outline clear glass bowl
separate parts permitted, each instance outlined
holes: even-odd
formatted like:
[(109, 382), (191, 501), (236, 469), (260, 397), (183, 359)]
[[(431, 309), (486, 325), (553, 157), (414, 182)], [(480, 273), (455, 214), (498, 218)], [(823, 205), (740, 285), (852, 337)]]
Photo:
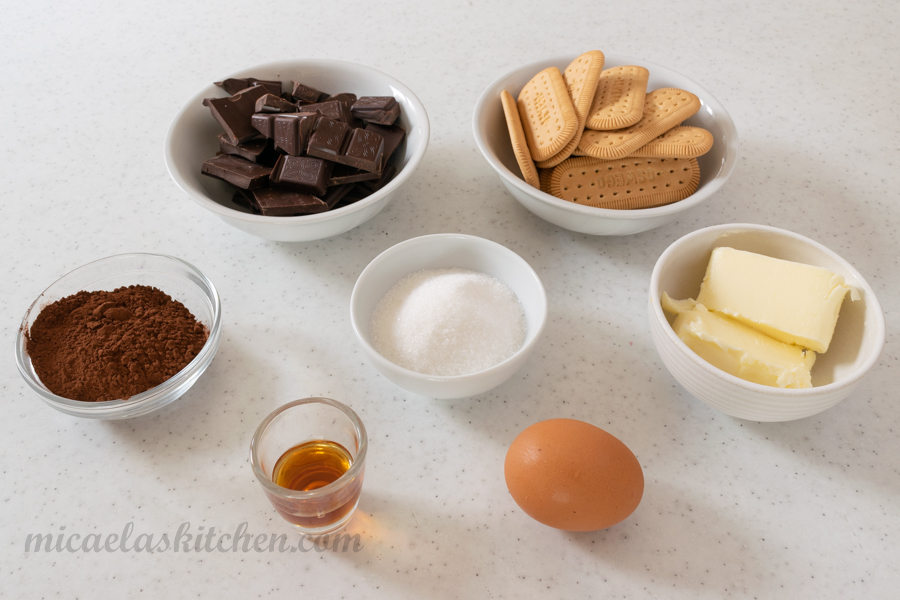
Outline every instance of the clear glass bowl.
[[(98, 260), (71, 271), (51, 285), (32, 303), (25, 315), (19, 328), (16, 341), (16, 358), (18, 369), (25, 380), (44, 401), (55, 409), (73, 416), (106, 420), (130, 418), (150, 413), (177, 400), (192, 386), (211, 363), (220, 343), (222, 322), (220, 301), (216, 288), (208, 278), (191, 264), (177, 258), (163, 255), (137, 253), (117, 255)], [(196, 357), (183, 369), (165, 382), (149, 390), (126, 399), (100, 402), (87, 402), (68, 399), (54, 394), (42, 383), (35, 372), (25, 347), (25, 335), (43, 308), (56, 301), (81, 291), (109, 291), (129, 285), (144, 285), (156, 287), (183, 304), (209, 331), (208, 340)]]

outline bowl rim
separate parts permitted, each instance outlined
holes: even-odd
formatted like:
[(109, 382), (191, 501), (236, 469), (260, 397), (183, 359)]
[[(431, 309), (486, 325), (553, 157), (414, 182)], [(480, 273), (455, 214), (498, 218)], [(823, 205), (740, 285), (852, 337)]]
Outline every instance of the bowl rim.
[(639, 209), (612, 209), (580, 205), (557, 198), (531, 186), (507, 168), (490, 149), (479, 127), (479, 118), (488, 103), (497, 99), (501, 82), (522, 71), (531, 70), (536, 73), (548, 66), (571, 63), (578, 55), (563, 55), (534, 61), (511, 69), (493, 80), (481, 94), (474, 107), (472, 124), (476, 144), (484, 157), (505, 182), (534, 198), (557, 208), (591, 217), (602, 217), (614, 220), (628, 220), (663, 217), (684, 211), (704, 201), (723, 187), (735, 168), (739, 152), (739, 139), (734, 121), (723, 105), (705, 88), (689, 77), (657, 63), (622, 55), (604, 53), (605, 61), (621, 65), (632, 64), (645, 67), (649, 70), (660, 69), (674, 73), (690, 82), (695, 93), (701, 101), (701, 107), (708, 104), (719, 117), (720, 123), (727, 134), (734, 151), (727, 154), (723, 166), (715, 177), (688, 198), (662, 206)]
[[(458, 233), (437, 233), (410, 238), (388, 248), (372, 259), (358, 277), (351, 294), (350, 305), (351, 326), (358, 341), (380, 372), (382, 367), (406, 377), (424, 381), (447, 384), (459, 382), (500, 372), (524, 353), (530, 353), (541, 338), (547, 321), (549, 312), (546, 291), (540, 278), (528, 262), (515, 252), (503, 245), (488, 239), (473, 235)], [(508, 256), (520, 262), (537, 285), (540, 317), (539, 325), (532, 336), (530, 331), (526, 333), (526, 340), (516, 352), (501, 362), (480, 371), (462, 375), (444, 376), (424, 374), (403, 367), (389, 360), (378, 352), (361, 333), (363, 325), (368, 328), (369, 323), (361, 324), (356, 320), (356, 308), (359, 301), (360, 281), (364, 286), (372, 275), (373, 265), (381, 263), (411, 246), (431, 243), (443, 239), (459, 239), (467, 243), (474, 243)]]
[[(743, 223), (731, 223), (711, 226), (699, 229), (682, 236), (670, 244), (657, 260), (652, 271), (649, 286), (650, 315), (661, 325), (667, 340), (671, 342), (696, 366), (721, 380), (749, 391), (787, 399), (799, 400), (854, 386), (873, 368), (879, 359), (884, 347), (886, 332), (884, 313), (875, 293), (867, 281), (849, 262), (822, 244), (792, 231), (766, 225)], [(793, 239), (813, 247), (839, 263), (856, 278), (865, 293), (866, 311), (872, 311), (876, 322), (875, 349), (853, 373), (843, 379), (820, 386), (800, 389), (777, 388), (747, 381), (716, 368), (694, 352), (677, 336), (669, 323), (661, 306), (658, 288), (662, 265), (685, 243), (691, 240), (718, 231), (724, 232), (751, 231), (765, 232)]]
[[(17, 330), (16, 343), (16, 362), (20, 374), (29, 386), (47, 402), (71, 414), (76, 413), (82, 416), (98, 416), (102, 413), (116, 414), (138, 405), (150, 404), (193, 376), (197, 367), (204, 362), (209, 360), (209, 354), (216, 352), (222, 324), (221, 301), (216, 287), (202, 272), (189, 262), (174, 256), (154, 253), (123, 253), (94, 260), (69, 271), (47, 286), (29, 306)], [(141, 393), (125, 399), (92, 402), (75, 400), (59, 396), (50, 391), (39, 381), (32, 378), (25, 363), (30, 360), (25, 349), (25, 335), (28, 318), (50, 288), (79, 271), (106, 261), (129, 257), (143, 257), (145, 256), (175, 261), (185, 267), (200, 279), (207, 286), (209, 293), (198, 286), (210, 301), (213, 309), (213, 320), (209, 328), (208, 337), (200, 351), (184, 368), (162, 383)]]
[(254, 72), (270, 69), (286, 69), (306, 65), (340, 69), (356, 69), (380, 76), (390, 85), (395, 87), (407, 97), (414, 108), (414, 114), (421, 114), (421, 122), (416, 122), (411, 128), (418, 128), (422, 130), (421, 142), (414, 149), (407, 163), (386, 186), (362, 200), (341, 208), (309, 215), (283, 216), (270, 216), (245, 213), (220, 204), (203, 194), (196, 193), (181, 174), (181, 170), (174, 158), (174, 136), (186, 114), (218, 89), (214, 84), (209, 84), (194, 95), (179, 109), (168, 128), (164, 144), (164, 160), (167, 172), (181, 190), (201, 206), (222, 217), (258, 224), (275, 224), (290, 225), (319, 223), (361, 211), (392, 194), (410, 177), (423, 157), (428, 145), (430, 136), (430, 122), (425, 107), (412, 90), (395, 78), (377, 69), (348, 61), (329, 59), (306, 58), (274, 61), (245, 68), (224, 77), (223, 79), (245, 76)]

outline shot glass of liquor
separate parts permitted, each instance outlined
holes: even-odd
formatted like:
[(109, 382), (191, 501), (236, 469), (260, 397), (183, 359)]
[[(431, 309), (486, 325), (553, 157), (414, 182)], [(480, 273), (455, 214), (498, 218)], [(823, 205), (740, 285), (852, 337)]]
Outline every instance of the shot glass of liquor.
[(343, 403), (327, 398), (316, 397), (293, 401), (280, 407), (264, 419), (253, 436), (250, 449), (250, 461), (254, 472), (268, 498), (280, 515), (304, 535), (317, 536), (337, 531), (349, 522), (358, 503), (363, 480), (367, 447), (366, 430), (356, 413)]

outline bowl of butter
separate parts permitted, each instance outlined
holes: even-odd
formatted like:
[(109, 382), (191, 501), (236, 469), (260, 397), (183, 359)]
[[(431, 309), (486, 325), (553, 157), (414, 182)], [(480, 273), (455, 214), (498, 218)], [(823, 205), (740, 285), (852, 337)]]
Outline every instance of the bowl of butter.
[(790, 231), (754, 224), (726, 224), (701, 229), (676, 240), (659, 258), (651, 275), (649, 317), (652, 338), (661, 359), (676, 380), (693, 396), (730, 416), (757, 421), (788, 421), (807, 417), (828, 409), (848, 397), (877, 362), (885, 341), (885, 321), (882, 309), (870, 285), (848, 262), (821, 244)]

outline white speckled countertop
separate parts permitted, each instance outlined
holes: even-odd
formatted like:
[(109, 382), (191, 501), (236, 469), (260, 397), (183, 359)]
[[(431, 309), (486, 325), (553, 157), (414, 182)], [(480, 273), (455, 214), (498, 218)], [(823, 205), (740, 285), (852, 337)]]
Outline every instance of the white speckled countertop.
[[(0, 448), (0, 596), (12, 598), (527, 598), (888, 598), (900, 589), (900, 410), (897, 405), (900, 194), (900, 121), (897, 116), (900, 6), (887, 0), (851, 4), (828, 1), (569, 3), (551, 10), (545, 2), (171, 2), (48, 2), (4, 3), (0, 22), (2, 139), (2, 333)], [(708, 204), (659, 229), (626, 238), (600, 238), (571, 233), (539, 220), (512, 199), (477, 150), (471, 134), (471, 113), (480, 91), (498, 75), (526, 61), (595, 49), (662, 63), (700, 82), (728, 108), (741, 136), (741, 156), (730, 182)], [(181, 104), (209, 82), (253, 64), (298, 57), (329, 57), (364, 63), (395, 76), (418, 94), (431, 116), (432, 140), (421, 166), (390, 206), (366, 224), (333, 239), (297, 244), (267, 242), (231, 228), (193, 203), (169, 179), (162, 160), (165, 131)], [(650, 341), (645, 301), (652, 264), (673, 240), (700, 227), (727, 222), (763, 223), (793, 230), (837, 250), (869, 280), (886, 311), (888, 332), (880, 364), (847, 401), (817, 416), (791, 423), (760, 424), (726, 417), (689, 396), (665, 370)], [(219, 286), (225, 315), (222, 345), (212, 366), (182, 401), (150, 416), (119, 423), (74, 419), (46, 407), (17, 374), (12, 352), (18, 321), (41, 290), (70, 269), (105, 256), (134, 250), (176, 255), (198, 266)], [(548, 289), (551, 316), (543, 340), (525, 369), (496, 391), (466, 401), (440, 402), (405, 394), (368, 365), (351, 334), (348, 309), (352, 284), (371, 258), (402, 239), (435, 232), (465, 232), (503, 243), (531, 263)], [(114, 534), (132, 523), (134, 534), (174, 535), (181, 525), (230, 534), (243, 523), (251, 534), (292, 533), (266, 501), (247, 463), (249, 438), (264, 415), (290, 399), (321, 394), (347, 402), (360, 413), (372, 438), (360, 511), (347, 529), (363, 541), (359, 552), (24, 552), (27, 534)], [(614, 433), (636, 453), (647, 479), (643, 501), (632, 517), (606, 531), (576, 534), (547, 529), (520, 512), (502, 480), (505, 449), (522, 428), (552, 416), (583, 419)]]

